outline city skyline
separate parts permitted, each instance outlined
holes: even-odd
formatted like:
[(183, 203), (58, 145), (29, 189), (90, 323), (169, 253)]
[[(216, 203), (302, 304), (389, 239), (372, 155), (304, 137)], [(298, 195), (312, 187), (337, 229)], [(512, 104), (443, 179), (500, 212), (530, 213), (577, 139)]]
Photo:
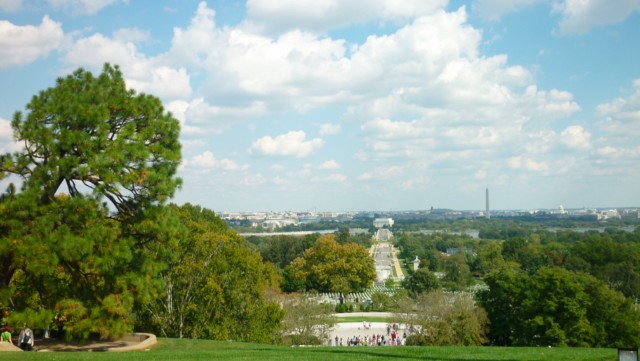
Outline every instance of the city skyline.
[[(178, 173), (185, 183), (172, 202), (197, 204), (219, 212), (309, 210), (337, 211), (416, 210), (435, 208), (482, 210), (489, 207), (486, 192), (491, 191), (491, 210), (608, 208), (640, 206), (640, 66), (640, 0), (622, 2), (554, 0), (448, 0), (258, 1), (143, 1), (12, 0), (0, 2), (0, 154), (21, 148), (13, 139), (10, 124), (14, 111), (23, 111), (31, 97), (81, 66), (97, 75), (106, 61), (120, 66), (129, 87), (158, 97), (182, 124), (183, 162)], [(10, 179), (0, 180), (0, 191), (4, 191)]]

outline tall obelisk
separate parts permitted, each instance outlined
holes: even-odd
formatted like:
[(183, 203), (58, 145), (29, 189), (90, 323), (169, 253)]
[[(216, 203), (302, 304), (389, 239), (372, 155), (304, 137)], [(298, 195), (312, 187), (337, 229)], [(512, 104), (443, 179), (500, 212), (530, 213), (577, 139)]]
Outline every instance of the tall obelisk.
[(486, 219), (490, 219), (490, 210), (489, 195), (489, 191), (487, 187), (486, 190), (486, 204), (485, 217)]

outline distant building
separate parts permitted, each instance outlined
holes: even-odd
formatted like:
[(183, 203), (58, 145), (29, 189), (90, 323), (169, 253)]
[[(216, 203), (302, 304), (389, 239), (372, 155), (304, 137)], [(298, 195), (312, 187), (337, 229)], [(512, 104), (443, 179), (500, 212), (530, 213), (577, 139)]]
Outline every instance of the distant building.
[(446, 255), (448, 256), (453, 255), (459, 253), (463, 251), (468, 254), (473, 254), (473, 249), (471, 248), (466, 248), (463, 250), (462, 250), (459, 248), (447, 248), (446, 251)]
[(392, 218), (375, 218), (373, 222), (374, 227), (378, 228), (382, 228), (386, 226), (389, 228), (390, 228), (393, 226), (394, 222)]

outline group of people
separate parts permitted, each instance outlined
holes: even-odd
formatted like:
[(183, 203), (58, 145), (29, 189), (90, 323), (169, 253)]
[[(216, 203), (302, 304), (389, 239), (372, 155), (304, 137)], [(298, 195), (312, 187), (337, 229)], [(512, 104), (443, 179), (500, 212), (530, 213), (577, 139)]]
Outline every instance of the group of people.
[[(366, 334), (363, 338), (360, 335), (347, 338), (346, 342), (346, 346), (401, 346), (406, 344), (406, 334), (404, 334), (402, 338), (397, 337), (395, 332), (388, 336), (378, 334), (374, 334), (370, 336)], [(336, 336), (334, 340), (334, 345), (339, 347), (340, 346), (345, 346), (343, 338)]]
[[(30, 328), (24, 327), (20, 332), (17, 340), (17, 344), (22, 350), (27, 351), (32, 351), (34, 344), (34, 336), (33, 332)], [(4, 327), (4, 329), (0, 336), (0, 342), (7, 342), (13, 344), (12, 334), (10, 331), (9, 327)]]
[[(405, 331), (401, 339), (398, 333), (398, 325), (394, 323), (393, 325), (387, 325), (386, 336), (380, 334), (366, 335), (362, 338), (360, 335), (351, 337), (346, 340), (346, 346), (397, 346), (406, 345), (407, 336)], [(334, 346), (345, 346), (344, 340), (335, 335), (334, 342)], [(364, 329), (371, 329), (371, 323), (370, 323), (363, 322)]]

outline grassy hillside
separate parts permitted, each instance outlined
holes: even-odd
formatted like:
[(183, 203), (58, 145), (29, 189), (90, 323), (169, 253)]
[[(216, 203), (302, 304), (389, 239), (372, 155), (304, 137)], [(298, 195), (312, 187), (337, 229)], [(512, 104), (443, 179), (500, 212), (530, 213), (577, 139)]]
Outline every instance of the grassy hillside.
[(522, 360), (538, 361), (559, 360), (573, 361), (577, 360), (588, 361), (613, 361), (617, 359), (617, 351), (612, 349), (554, 348), (509, 348), (487, 347), (361, 347), (357, 348), (341, 347), (287, 347), (242, 343), (195, 340), (159, 339), (159, 343), (150, 350), (124, 353), (80, 352), (61, 353), (43, 352), (7, 352), (0, 354), (0, 360), (131, 360), (135, 361), (156, 360), (178, 361), (189, 360), (250, 360), (263, 361), (267, 360), (288, 361), (314, 361), (337, 360), (353, 361), (366, 360), (424, 360), (428, 361), (445, 360), (517, 361)]

